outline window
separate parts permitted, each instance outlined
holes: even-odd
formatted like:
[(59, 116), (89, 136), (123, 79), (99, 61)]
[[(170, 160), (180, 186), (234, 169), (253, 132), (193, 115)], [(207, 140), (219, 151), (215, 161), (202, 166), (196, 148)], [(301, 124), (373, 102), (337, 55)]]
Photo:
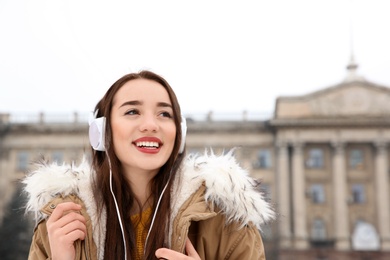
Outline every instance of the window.
[(317, 148), (314, 148), (310, 149), (308, 154), (308, 158), (306, 161), (306, 167), (309, 168), (323, 168), (324, 164), (324, 154), (322, 149)]
[(353, 184), (352, 187), (352, 202), (354, 203), (361, 204), (365, 202), (365, 194), (364, 185), (360, 184)]
[(317, 241), (321, 241), (326, 240), (327, 235), (325, 222), (321, 219), (320, 218), (316, 218), (312, 223), (311, 236), (312, 240)]
[(355, 169), (362, 169), (364, 164), (364, 155), (363, 150), (359, 149), (352, 149), (350, 152), (349, 160), (349, 164), (350, 168)]
[(58, 164), (62, 164), (63, 162), (63, 152), (59, 151), (54, 151), (52, 154), (52, 158), (53, 162), (57, 162)]
[(27, 170), (28, 166), (28, 152), (24, 151), (22, 151), (17, 154), (17, 170), (22, 171), (23, 171)]
[(321, 184), (315, 184), (311, 185), (311, 198), (312, 202), (317, 204), (326, 202), (325, 201), (325, 197), (324, 186)]
[(257, 158), (254, 164), (253, 163), (254, 168), (271, 168), (272, 164), (271, 157), (271, 153), (269, 149), (260, 149), (258, 153)]

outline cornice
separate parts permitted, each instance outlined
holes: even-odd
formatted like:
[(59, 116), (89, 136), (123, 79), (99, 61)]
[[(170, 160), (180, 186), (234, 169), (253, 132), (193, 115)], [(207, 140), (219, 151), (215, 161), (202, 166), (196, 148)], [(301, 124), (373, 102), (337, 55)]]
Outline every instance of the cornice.
[(45, 124), (9, 124), (7, 130), (8, 134), (18, 134), (22, 133), (23, 134), (27, 133), (32, 134), (44, 134), (57, 133), (55, 134), (64, 133), (81, 133), (88, 134), (88, 125), (84, 123), (47, 123)]
[(195, 133), (207, 132), (211, 133), (213, 132), (220, 133), (224, 132), (227, 133), (236, 132), (269, 132), (268, 121), (191, 121), (187, 122), (188, 132)]
[(349, 118), (341, 117), (335, 118), (305, 118), (293, 119), (289, 118), (283, 119), (279, 118), (277, 119), (273, 119), (269, 121), (270, 126), (277, 128), (280, 127), (303, 127), (301, 126), (308, 127), (335, 127), (339, 126), (346, 127), (390, 127), (390, 118), (386, 117), (369, 117), (365, 118), (359, 117), (347, 117)]

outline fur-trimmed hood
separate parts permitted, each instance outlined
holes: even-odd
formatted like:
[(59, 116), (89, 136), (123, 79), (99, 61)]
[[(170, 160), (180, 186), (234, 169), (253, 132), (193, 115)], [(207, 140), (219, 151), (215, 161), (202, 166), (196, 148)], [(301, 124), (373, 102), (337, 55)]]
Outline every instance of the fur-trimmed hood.
[[(229, 220), (240, 220), (244, 225), (251, 222), (258, 226), (270, 220), (274, 217), (274, 212), (270, 204), (264, 200), (264, 195), (259, 192), (256, 181), (249, 176), (248, 172), (239, 166), (231, 152), (221, 156), (206, 152), (203, 156), (191, 155), (186, 158), (179, 178), (174, 181), (172, 197), (174, 201), (172, 211), (174, 215), (184, 202), (205, 182), (207, 192), (205, 195), (205, 200), (221, 208)], [(29, 174), (23, 181), (25, 185), (24, 190), (28, 195), (27, 211), (33, 212), (37, 221), (41, 220), (44, 217), (40, 211), (40, 209), (60, 194), (63, 196), (74, 194), (80, 197), (84, 202), (87, 208), (95, 210), (95, 208), (91, 185), (91, 178), (92, 170), (88, 162), (84, 158), (80, 165), (62, 165), (43, 163), (39, 164), (37, 169)]]
[[(174, 181), (172, 189), (172, 219), (186, 200), (204, 184), (206, 188), (205, 201), (217, 206), (226, 216), (227, 221), (239, 221), (243, 226), (250, 222), (260, 229), (262, 224), (274, 218), (274, 212), (269, 203), (265, 201), (264, 196), (258, 190), (258, 182), (251, 178), (248, 173), (237, 163), (231, 152), (224, 155), (218, 156), (211, 152), (207, 152), (203, 155), (191, 155), (186, 158), (181, 168), (181, 172)], [(29, 174), (23, 181), (25, 185), (24, 190), (28, 195), (27, 211), (34, 213), (37, 222), (46, 217), (40, 210), (53, 199), (60, 195), (65, 196), (72, 194), (78, 196), (84, 203), (96, 229), (98, 217), (92, 191), (91, 178), (93, 171), (87, 161), (83, 160), (80, 165), (62, 165), (43, 163), (39, 164), (37, 169)], [(94, 239), (103, 234), (96, 234), (94, 229)], [(100, 226), (99, 230), (105, 228)]]
[(239, 221), (243, 226), (251, 222), (259, 229), (261, 229), (261, 225), (269, 221), (274, 218), (274, 212), (270, 204), (265, 201), (264, 195), (259, 190), (259, 182), (250, 177), (248, 172), (238, 164), (233, 155), (233, 150), (224, 155), (217, 156), (212, 151), (201, 156), (191, 155), (186, 158), (182, 172), (175, 181), (173, 186), (172, 205), (172, 215), (176, 216), (177, 212), (185, 201), (204, 183), (206, 187), (205, 200), (213, 205), (217, 206), (226, 216), (227, 221)]

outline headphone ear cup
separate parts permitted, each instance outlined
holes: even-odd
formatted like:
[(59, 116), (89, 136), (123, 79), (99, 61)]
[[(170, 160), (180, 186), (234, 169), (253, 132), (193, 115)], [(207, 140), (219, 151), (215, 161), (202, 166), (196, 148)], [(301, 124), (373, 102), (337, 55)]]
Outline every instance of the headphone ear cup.
[(183, 153), (184, 152), (186, 137), (187, 131), (187, 127), (186, 120), (184, 116), (181, 116), (181, 131), (182, 135), (180, 148), (179, 150), (179, 154)]
[(89, 125), (89, 140), (91, 145), (94, 150), (101, 151), (105, 151), (105, 129), (106, 119), (105, 117), (101, 117), (92, 120)]

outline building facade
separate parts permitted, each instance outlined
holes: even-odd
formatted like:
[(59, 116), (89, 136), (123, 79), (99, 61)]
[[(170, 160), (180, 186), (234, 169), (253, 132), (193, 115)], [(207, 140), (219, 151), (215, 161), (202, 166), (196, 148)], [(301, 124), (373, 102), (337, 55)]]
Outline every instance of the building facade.
[[(390, 105), (390, 89), (367, 81), (355, 75), (350, 67), (348, 77), (342, 83), (303, 96), (280, 97), (276, 100), (274, 117), (264, 120), (241, 120), (227, 121), (213, 120), (212, 116), (202, 120), (196, 120), (188, 115), (187, 153), (200, 153), (212, 149), (214, 153), (224, 153), (233, 149), (239, 163), (255, 177), (261, 180), (262, 189), (275, 208), (278, 214), (277, 220), (264, 226), (263, 233), (268, 259), (390, 259), (390, 230), (389, 181)], [(88, 125), (76, 115), (70, 120), (48, 121), (43, 114), (32, 122), (13, 120), (11, 116), (5, 114), (0, 117), (0, 225), (4, 228), (6, 216), (13, 212), (8, 211), (11, 199), (21, 192), (17, 183), (33, 166), (31, 162), (43, 159), (60, 162), (79, 162), (84, 154), (89, 154)]]
[[(390, 89), (355, 77), (334, 86), (304, 96), (294, 97), (282, 97), (277, 99), (274, 118), (269, 121), (274, 131), (274, 144), (277, 167), (275, 172), (278, 208), (280, 213), (287, 221), (280, 221), (279, 230), (281, 255), (281, 259), (289, 259), (288, 255), (293, 251), (295, 255), (303, 254), (301, 260), (309, 253), (319, 259), (388, 259), (390, 250), (389, 201), (389, 150), (388, 145), (390, 141)], [(363, 258), (355, 258), (360, 254)]]

